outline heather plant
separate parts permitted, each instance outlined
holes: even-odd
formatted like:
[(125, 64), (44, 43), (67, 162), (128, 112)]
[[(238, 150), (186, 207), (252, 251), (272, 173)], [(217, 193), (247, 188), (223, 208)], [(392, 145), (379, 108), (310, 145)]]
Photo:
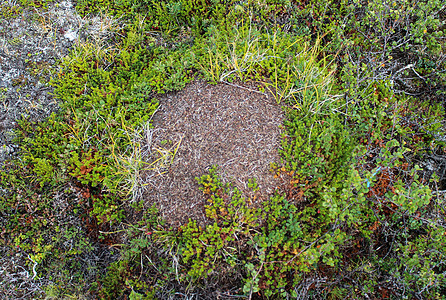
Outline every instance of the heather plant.
[(48, 5), (54, 2), (54, 0), (33, 1), (29, 0), (19, 0), (17, 1), (7, 0), (0, 3), (0, 15), (5, 18), (12, 18), (17, 16), (21, 14), (25, 9), (32, 8), (42, 10), (48, 10)]

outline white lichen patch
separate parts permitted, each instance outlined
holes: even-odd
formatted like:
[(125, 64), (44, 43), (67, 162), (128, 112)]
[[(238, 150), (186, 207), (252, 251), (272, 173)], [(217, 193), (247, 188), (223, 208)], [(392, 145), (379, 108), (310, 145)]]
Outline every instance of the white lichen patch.
[[(94, 16), (81, 17), (76, 13), (74, 0), (65, 0), (49, 3), (47, 9), (25, 8), (19, 13), (8, 18), (2, 19), (0, 23), (0, 86), (1, 90), (0, 113), (0, 145), (7, 145), (12, 143), (12, 130), (19, 118), (29, 118), (34, 121), (42, 120), (58, 109), (57, 100), (51, 95), (52, 89), (48, 84), (52, 74), (56, 74), (58, 70), (58, 62), (74, 48), (86, 43), (100, 44), (99, 48), (108, 47), (106, 41), (120, 25), (118, 21), (110, 17), (102, 16)], [(0, 151), (0, 167), (7, 156), (13, 154), (9, 151)], [(17, 4), (12, 0), (7, 0), (10, 5)]]
[(64, 35), (65, 38), (71, 41), (74, 41), (78, 39), (78, 34), (74, 31), (71, 30), (73, 29), (69, 29)]

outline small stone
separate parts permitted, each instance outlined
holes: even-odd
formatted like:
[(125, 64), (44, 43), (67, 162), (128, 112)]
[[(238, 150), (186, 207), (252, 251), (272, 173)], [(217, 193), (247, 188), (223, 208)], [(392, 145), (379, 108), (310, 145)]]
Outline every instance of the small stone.
[(60, 4), (60, 6), (68, 9), (72, 7), (74, 5), (70, 2), (72, 1), (62, 1)]
[(64, 37), (71, 41), (71, 42), (77, 39), (78, 37), (77, 33), (73, 31), (70, 28), (64, 35)]
[(15, 151), (14, 150), (13, 148), (6, 145), (4, 145), (0, 147), (0, 155), (5, 154), (10, 154)]

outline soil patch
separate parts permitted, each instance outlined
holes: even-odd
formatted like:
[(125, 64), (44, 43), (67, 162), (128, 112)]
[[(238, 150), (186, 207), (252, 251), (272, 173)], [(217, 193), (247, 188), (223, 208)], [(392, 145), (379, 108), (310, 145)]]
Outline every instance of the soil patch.
[[(160, 108), (153, 118), (154, 132), (152, 144), (152, 153), (167, 151), (176, 153), (172, 163), (166, 169), (166, 173), (147, 172), (145, 181), (150, 183), (145, 198), (148, 204), (156, 203), (162, 215), (170, 225), (177, 226), (185, 223), (189, 218), (198, 220), (201, 224), (206, 222), (204, 211), (206, 200), (195, 178), (207, 173), (212, 165), (218, 165), (223, 181), (232, 183), (241, 190), (245, 197), (254, 205), (258, 204), (274, 192), (278, 184), (271, 171), (271, 163), (281, 161), (277, 151), (280, 141), (281, 131), (279, 127), (283, 122), (284, 114), (272, 96), (256, 92), (253, 86), (238, 87), (234, 85), (223, 84), (213, 85), (200, 81), (194, 81), (179, 92), (163, 95), (160, 99)], [(256, 178), (259, 190), (254, 194), (247, 186), (249, 178)]]

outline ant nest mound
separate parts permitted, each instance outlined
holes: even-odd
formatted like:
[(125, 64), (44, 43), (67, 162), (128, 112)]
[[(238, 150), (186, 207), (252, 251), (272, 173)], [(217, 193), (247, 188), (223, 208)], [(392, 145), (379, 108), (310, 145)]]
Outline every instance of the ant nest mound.
[[(206, 200), (195, 178), (208, 173), (211, 166), (216, 165), (223, 182), (232, 182), (253, 205), (257, 205), (271, 195), (277, 187), (277, 182), (271, 170), (271, 164), (281, 161), (278, 153), (281, 131), (279, 127), (283, 122), (284, 116), (281, 108), (271, 95), (260, 93), (253, 87), (224, 84), (211, 85), (203, 81), (196, 81), (189, 84), (182, 90), (160, 96), (160, 107), (152, 119), (153, 125), (151, 151), (153, 158), (152, 163), (158, 167), (144, 173), (144, 179), (147, 188), (143, 200), (150, 205), (154, 202), (169, 225), (178, 226), (187, 222), (189, 218), (194, 219), (201, 223), (206, 223), (204, 208)], [(250, 178), (255, 178), (259, 189), (254, 195), (252, 190), (247, 187)]]

